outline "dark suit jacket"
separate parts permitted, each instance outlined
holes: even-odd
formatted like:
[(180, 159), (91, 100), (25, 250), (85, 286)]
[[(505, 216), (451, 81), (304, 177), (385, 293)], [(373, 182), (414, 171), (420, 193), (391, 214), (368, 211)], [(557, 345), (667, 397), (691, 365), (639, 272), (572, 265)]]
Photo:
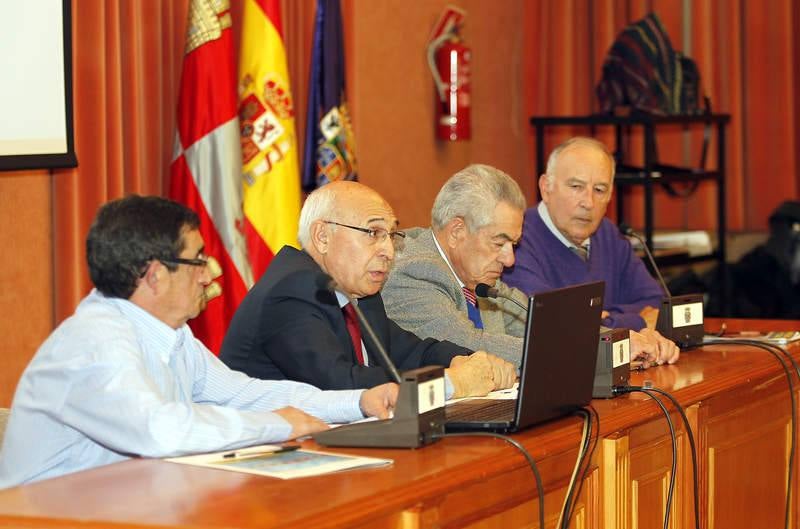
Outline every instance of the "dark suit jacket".
[[(371, 366), (358, 365), (342, 312), (334, 293), (324, 288), (327, 277), (308, 254), (286, 246), (275, 256), (268, 269), (238, 307), (223, 342), (220, 358), (231, 368), (260, 379), (290, 379), (309, 383), (323, 389), (344, 389), (367, 388), (389, 381), (379, 356), (367, 333), (361, 332)], [(454, 356), (472, 354), (469, 350), (451, 343), (428, 339), (423, 340), (401, 328), (387, 317), (380, 294), (359, 299), (358, 304), (399, 371), (430, 365), (448, 366)]]

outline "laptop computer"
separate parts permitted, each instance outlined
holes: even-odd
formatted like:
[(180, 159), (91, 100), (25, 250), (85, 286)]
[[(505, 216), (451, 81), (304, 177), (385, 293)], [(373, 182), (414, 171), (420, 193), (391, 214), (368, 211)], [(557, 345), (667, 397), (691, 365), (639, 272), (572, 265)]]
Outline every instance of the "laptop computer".
[(463, 400), (446, 406), (446, 432), (471, 431), (515, 432), (535, 424), (565, 415), (589, 403), (592, 396), (598, 345), (599, 330), (605, 284), (601, 281), (558, 289), (538, 294), (529, 298), (528, 311), (521, 364), (518, 396), (516, 400), (482, 399)]

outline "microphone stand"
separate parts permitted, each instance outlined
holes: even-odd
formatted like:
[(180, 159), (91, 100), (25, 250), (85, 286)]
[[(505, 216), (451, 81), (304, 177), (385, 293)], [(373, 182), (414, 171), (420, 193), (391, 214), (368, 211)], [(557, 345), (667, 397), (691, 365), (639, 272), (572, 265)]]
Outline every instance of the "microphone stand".
[(392, 419), (351, 424), (319, 432), (313, 435), (314, 440), (324, 446), (357, 447), (415, 448), (435, 442), (444, 434), (445, 414), (444, 406), (445, 396), (444, 367), (440, 366), (428, 366), (404, 372), (401, 376), (370, 324), (352, 297), (338, 288), (336, 282), (327, 275), (320, 277), (318, 284), (321, 290), (342, 292), (353, 306), (362, 326), (374, 344), (389, 376), (400, 385), (397, 401)]
[(624, 223), (620, 223), (619, 230), (624, 235), (633, 237), (639, 240), (657, 276), (661, 286), (666, 295), (661, 304), (655, 329), (664, 336), (673, 341), (682, 349), (693, 347), (702, 344), (704, 332), (703, 319), (703, 294), (691, 294), (680, 296), (672, 296), (649, 248), (640, 234)]

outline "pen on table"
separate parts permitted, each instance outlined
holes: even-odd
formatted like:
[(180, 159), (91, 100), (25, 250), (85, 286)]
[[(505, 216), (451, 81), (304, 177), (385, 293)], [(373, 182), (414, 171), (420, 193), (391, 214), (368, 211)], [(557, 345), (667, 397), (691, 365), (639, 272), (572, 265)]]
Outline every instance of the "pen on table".
[(265, 456), (278, 454), (297, 450), (302, 447), (299, 445), (286, 445), (288, 446), (283, 446), (275, 450), (271, 450), (251, 452), (242, 451), (238, 452), (230, 452), (222, 455), (222, 459), (231, 459), (255, 456)]

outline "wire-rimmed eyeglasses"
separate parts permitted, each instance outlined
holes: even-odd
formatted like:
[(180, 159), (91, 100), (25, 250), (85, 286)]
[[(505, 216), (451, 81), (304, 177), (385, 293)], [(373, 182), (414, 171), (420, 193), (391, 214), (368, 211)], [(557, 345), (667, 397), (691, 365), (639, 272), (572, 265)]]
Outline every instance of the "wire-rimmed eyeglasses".
[(385, 241), (389, 236), (393, 245), (396, 250), (401, 250), (404, 245), (404, 240), (406, 236), (406, 233), (402, 231), (390, 231), (383, 228), (370, 228), (354, 226), (332, 221), (327, 221), (326, 219), (325, 224), (331, 224), (359, 231), (368, 235), (371, 244)]

